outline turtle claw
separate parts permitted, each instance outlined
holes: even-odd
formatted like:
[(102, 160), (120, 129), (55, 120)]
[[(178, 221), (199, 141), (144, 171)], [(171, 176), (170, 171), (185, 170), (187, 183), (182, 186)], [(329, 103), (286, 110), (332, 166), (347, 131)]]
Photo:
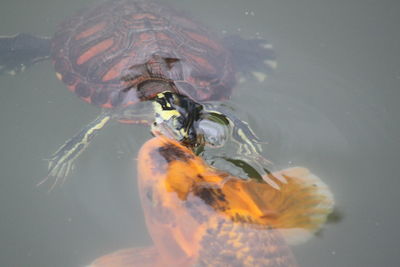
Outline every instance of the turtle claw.
[[(54, 180), (48, 191), (50, 192), (59, 184), (62, 186), (66, 181), (69, 175), (74, 169), (74, 165), (73, 163), (75, 159), (81, 152), (79, 152), (73, 159), (64, 158), (64, 154), (65, 155), (72, 151), (66, 150), (66, 143), (53, 155), (53, 157), (45, 160), (49, 161), (48, 166), (48, 172), (46, 177), (36, 185), (40, 186), (45, 183), (51, 179)], [(59, 154), (63, 151), (64, 153)]]
[(57, 184), (63, 185), (74, 168), (74, 162), (77, 157), (85, 150), (88, 144), (83, 145), (74, 138), (70, 138), (63, 146), (61, 146), (58, 150), (48, 161), (48, 172), (46, 177), (40, 182), (36, 185), (38, 186), (42, 185), (50, 179), (54, 180), (54, 181), (49, 190), (50, 193), (54, 189)]
[(48, 160), (48, 170), (47, 175), (42, 181), (37, 184), (39, 186), (43, 184), (50, 179), (55, 179), (49, 191), (53, 190), (57, 184), (64, 184), (68, 176), (74, 169), (74, 164), (75, 160), (79, 157), (82, 152), (86, 150), (93, 138), (97, 135), (98, 131), (102, 129), (107, 123), (111, 118), (111, 112), (103, 112), (100, 116), (83, 128), (83, 129), (70, 139), (65, 142)]

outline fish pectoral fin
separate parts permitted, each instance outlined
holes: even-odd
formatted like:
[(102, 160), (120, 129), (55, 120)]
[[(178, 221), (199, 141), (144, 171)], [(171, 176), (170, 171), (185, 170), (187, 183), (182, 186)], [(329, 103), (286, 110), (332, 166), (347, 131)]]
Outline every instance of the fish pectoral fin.
[(122, 249), (109, 254), (104, 255), (96, 259), (86, 267), (112, 267), (135, 266), (146, 267), (161, 266), (157, 264), (159, 253), (156, 247), (145, 247), (143, 248), (132, 248)]

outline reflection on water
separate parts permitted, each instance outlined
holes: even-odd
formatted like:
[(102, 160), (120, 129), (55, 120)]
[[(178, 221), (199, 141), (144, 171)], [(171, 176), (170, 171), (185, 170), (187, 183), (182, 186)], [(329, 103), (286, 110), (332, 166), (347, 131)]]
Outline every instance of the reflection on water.
[[(399, 234), (394, 231), (398, 217), (392, 204), (398, 202), (398, 186), (397, 169), (399, 141), (398, 106), (399, 71), (398, 4), (393, 1), (378, 2), (353, 0), (347, 1), (254, 1), (170, 1), (173, 5), (189, 11), (217, 31), (225, 31), (248, 37), (260, 35), (273, 43), (278, 55), (278, 70), (263, 83), (249, 82), (241, 84), (234, 90), (232, 101), (242, 109), (259, 137), (269, 143), (264, 146), (264, 154), (279, 169), (301, 165), (308, 168), (330, 186), (343, 219), (339, 223), (330, 225), (307, 243), (292, 248), (299, 266), (396, 266), (398, 256), (397, 245)], [(2, 215), (0, 229), (3, 240), (0, 261), (4, 266), (79, 266), (87, 263), (99, 256), (122, 248), (151, 245), (137, 193), (135, 171), (136, 161), (132, 163), (132, 157), (150, 136), (146, 127), (116, 124), (99, 135), (95, 143), (81, 158), (75, 171), (64, 185), (48, 195), (45, 189), (34, 186), (46, 175), (46, 162), (41, 160), (48, 157), (60, 143), (98, 115), (99, 110), (78, 100), (55, 77), (53, 68), (49, 62), (43, 62), (17, 76), (1, 76), (0, 81), (3, 95), (0, 99), (1, 141), (1, 163), (3, 177), (0, 192)], [(28, 3), (24, 1), (8, 1), (2, 4), (0, 33), (9, 34), (23, 31), (43, 35), (51, 35), (59, 22), (81, 7), (98, 1), (54, 1), (37, 0)], [(152, 251), (140, 252), (150, 257)]]

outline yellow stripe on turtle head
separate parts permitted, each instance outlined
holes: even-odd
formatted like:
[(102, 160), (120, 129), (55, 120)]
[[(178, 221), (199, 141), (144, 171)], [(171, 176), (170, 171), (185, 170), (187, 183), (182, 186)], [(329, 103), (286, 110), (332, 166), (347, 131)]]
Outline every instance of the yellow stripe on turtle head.
[(166, 121), (167, 121), (174, 117), (179, 117), (180, 115), (180, 113), (175, 109), (171, 110), (167, 110), (163, 109), (162, 105), (157, 102), (153, 102), (153, 107), (155, 114), (159, 115), (159, 117)]

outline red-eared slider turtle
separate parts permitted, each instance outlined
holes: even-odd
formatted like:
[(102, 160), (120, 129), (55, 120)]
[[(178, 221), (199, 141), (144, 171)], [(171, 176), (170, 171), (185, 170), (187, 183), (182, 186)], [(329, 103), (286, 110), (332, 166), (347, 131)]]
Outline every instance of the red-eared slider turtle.
[(22, 70), (36, 62), (50, 57), (53, 61), (57, 76), (72, 91), (85, 101), (105, 109), (103, 113), (74, 137), (71, 141), (60, 148), (50, 162), (49, 176), (58, 178), (67, 176), (74, 159), (85, 149), (96, 132), (100, 129), (116, 114), (119, 119), (126, 122), (119, 113), (121, 107), (132, 106), (130, 122), (146, 122), (145, 110), (137, 104), (142, 99), (166, 90), (170, 90), (172, 81), (174, 85), (172, 89), (198, 102), (209, 100), (223, 100), (229, 98), (236, 83), (236, 73), (240, 72), (250, 77), (255, 73), (266, 73), (273, 69), (275, 57), (273, 50), (262, 39), (246, 40), (236, 37), (220, 38), (211, 33), (209, 29), (180, 12), (162, 3), (140, 0), (112, 0), (86, 9), (71, 17), (61, 24), (52, 38), (42, 38), (24, 34), (8, 37), (0, 37), (0, 72), (10, 72), (15, 73)]
[(321, 227), (332, 210), (334, 204), (333, 197), (329, 189), (320, 179), (305, 168), (299, 167), (282, 170), (274, 175), (285, 176), (286, 182), (280, 184), (280, 191), (266, 183), (242, 179), (211, 167), (189, 149), (176, 141), (160, 135), (146, 142), (141, 148), (138, 158), (138, 172), (139, 192), (147, 226), (155, 247), (124, 249), (102, 257), (94, 261), (90, 267), (154, 266), (238, 266), (289, 267), (297, 265), (288, 245), (304, 241)]

